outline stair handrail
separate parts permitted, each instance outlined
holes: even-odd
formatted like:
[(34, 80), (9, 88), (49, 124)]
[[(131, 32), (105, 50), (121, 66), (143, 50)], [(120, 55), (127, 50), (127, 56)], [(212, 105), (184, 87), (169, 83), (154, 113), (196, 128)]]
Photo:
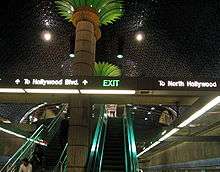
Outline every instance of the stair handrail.
[(45, 131), (45, 138), (47, 141), (48, 143), (50, 140), (55, 134), (57, 130), (60, 125), (61, 122), (63, 118), (63, 114), (66, 113), (66, 111), (65, 113), (67, 106), (68, 108), (68, 104), (67, 103), (63, 103), (62, 106), (62, 107), (56, 116), (50, 123), (46, 128)]
[(43, 123), (32, 135), (29, 139), (28, 137), (27, 140), (16, 152), (7, 162), (1, 169), (0, 172), (7, 171), (5, 172), (10, 172), (17, 167), (16, 166), (16, 165), (21, 158), (25, 158), (27, 157), (23, 155), (27, 155), (28, 151), (29, 153), (29, 158), (27, 159), (31, 159), (32, 154), (34, 150), (35, 142), (39, 140), (38, 139), (41, 133), (43, 132), (44, 128)]
[(139, 167), (138, 162), (137, 153), (135, 139), (133, 126), (133, 122), (132, 115), (130, 111), (128, 111), (127, 113), (126, 108), (124, 108), (123, 123), (124, 137), (125, 161), (125, 166), (126, 172), (137, 172), (139, 171)]
[[(52, 120), (48, 126), (46, 126), (43, 124), (40, 125), (37, 129), (31, 136), (30, 138), (27, 138), (27, 140), (16, 152), (8, 161), (2, 168), (0, 172), (3, 172), (3, 170), (7, 170), (5, 171), (10, 172), (12, 171), (12, 168), (16, 168), (15, 166), (21, 158), (22, 157), (24, 158), (26, 154), (28, 153), (30, 160), (32, 157), (32, 155), (34, 151), (35, 143), (44, 138), (48, 138), (47, 139), (48, 142), (53, 135), (54, 135), (55, 127), (60, 126), (57, 124), (59, 120), (61, 121), (64, 110), (67, 108), (68, 104), (61, 104), (63, 105), (57, 116)], [(13, 159), (18, 155), (19, 155), (18, 158), (17, 157), (13, 163)], [(30, 152), (30, 151), (32, 147), (32, 152)], [(51, 132), (52, 130), (53, 132), (53, 133)], [(22, 153), (19, 152), (23, 151), (22, 152)], [(8, 167), (9, 165), (9, 169)]]
[(108, 117), (105, 111), (104, 105), (101, 105), (100, 113), (99, 117), (95, 131), (92, 143), (89, 157), (87, 165), (87, 172), (101, 172), (101, 170), (102, 160), (104, 147), (106, 134), (107, 128), (107, 123)]
[(62, 152), (57, 164), (54, 169), (53, 172), (63, 172), (65, 168), (65, 164), (67, 159), (67, 150), (68, 144), (67, 142)]

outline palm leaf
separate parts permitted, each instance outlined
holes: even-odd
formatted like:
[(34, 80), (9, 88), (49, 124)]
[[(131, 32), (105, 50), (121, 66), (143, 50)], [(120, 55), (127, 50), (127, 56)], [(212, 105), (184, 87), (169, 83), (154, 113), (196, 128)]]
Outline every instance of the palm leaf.
[(74, 11), (78, 8), (87, 6), (88, 7), (92, 8), (96, 11), (99, 16), (100, 20), (100, 23), (106, 25), (113, 22), (118, 19), (123, 15), (122, 8), (123, 8), (122, 3), (124, 1), (118, 0), (57, 0), (59, 1), (55, 1), (55, 3), (58, 9), (60, 15), (64, 17), (66, 19), (70, 21)]
[(103, 62), (101, 63), (100, 61), (99, 63), (95, 63), (94, 74), (96, 76), (103, 76), (114, 77), (121, 76), (121, 70), (116, 66), (115, 65)]

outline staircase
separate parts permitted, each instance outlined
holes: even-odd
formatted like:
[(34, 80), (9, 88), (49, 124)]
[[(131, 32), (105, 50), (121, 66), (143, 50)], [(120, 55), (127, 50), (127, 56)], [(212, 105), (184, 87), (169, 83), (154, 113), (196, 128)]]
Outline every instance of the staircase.
[(123, 123), (122, 118), (110, 118), (109, 117), (108, 122), (106, 137), (104, 148), (102, 166), (102, 172), (124, 172), (125, 170), (125, 164), (124, 155), (125, 157), (124, 150), (124, 143), (123, 129)]
[(58, 134), (56, 135), (55, 135), (48, 145), (44, 153), (45, 159), (44, 159), (45, 161), (43, 166), (47, 167), (46, 168), (46, 170), (52, 170), (56, 165), (58, 161), (63, 149), (61, 145), (60, 144), (60, 138)]

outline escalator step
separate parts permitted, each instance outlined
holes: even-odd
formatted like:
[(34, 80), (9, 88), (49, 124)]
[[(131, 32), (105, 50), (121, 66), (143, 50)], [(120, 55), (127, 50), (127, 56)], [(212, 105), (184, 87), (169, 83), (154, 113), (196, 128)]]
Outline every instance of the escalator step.
[(114, 170), (118, 170), (119, 172), (119, 170), (123, 171), (124, 169), (124, 167), (122, 166), (115, 166), (111, 165), (107, 165), (103, 167), (103, 171), (106, 170), (112, 170), (112, 171)]

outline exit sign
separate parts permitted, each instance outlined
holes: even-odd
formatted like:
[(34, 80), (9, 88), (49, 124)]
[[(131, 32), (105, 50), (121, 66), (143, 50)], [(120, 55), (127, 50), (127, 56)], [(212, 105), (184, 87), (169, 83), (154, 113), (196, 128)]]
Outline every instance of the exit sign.
[(103, 80), (103, 84), (102, 82), (103, 87), (118, 87), (119, 86), (120, 80)]

